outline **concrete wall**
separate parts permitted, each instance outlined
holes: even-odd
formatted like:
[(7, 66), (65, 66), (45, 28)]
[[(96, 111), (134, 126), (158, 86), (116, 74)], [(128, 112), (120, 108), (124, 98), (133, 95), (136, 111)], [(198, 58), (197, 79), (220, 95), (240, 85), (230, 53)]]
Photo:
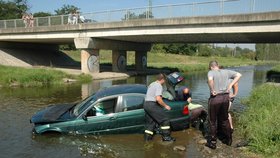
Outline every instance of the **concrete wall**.
[(59, 51), (57, 45), (43, 44), (18, 43), (12, 42), (0, 42), (0, 64), (2, 65), (17, 66), (25, 67), (38, 66), (45, 66), (66, 67), (75, 67), (80, 68), (80, 63), (75, 61), (71, 58), (65, 54)]

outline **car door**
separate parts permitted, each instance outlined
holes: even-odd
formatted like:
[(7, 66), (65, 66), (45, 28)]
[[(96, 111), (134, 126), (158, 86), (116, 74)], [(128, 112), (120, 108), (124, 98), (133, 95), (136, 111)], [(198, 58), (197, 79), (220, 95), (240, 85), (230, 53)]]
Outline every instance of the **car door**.
[(122, 133), (142, 133), (144, 129), (145, 117), (145, 113), (143, 107), (144, 102), (145, 98), (145, 94), (127, 94), (120, 96), (118, 106), (116, 110), (118, 111), (117, 123), (119, 127), (119, 132)]
[(116, 121), (117, 115), (115, 112), (116, 106), (118, 101), (118, 97), (117, 96), (115, 97), (105, 98), (97, 101), (87, 109), (83, 115), (83, 117), (79, 119), (76, 123), (76, 131), (77, 133), (88, 134), (88, 133), (95, 134), (103, 134), (118, 133), (118, 130), (116, 125)]

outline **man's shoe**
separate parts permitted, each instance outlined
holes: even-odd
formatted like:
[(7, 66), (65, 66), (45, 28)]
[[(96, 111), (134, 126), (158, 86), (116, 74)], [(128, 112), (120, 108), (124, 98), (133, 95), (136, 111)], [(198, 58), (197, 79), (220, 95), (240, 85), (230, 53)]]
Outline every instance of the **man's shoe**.
[(167, 137), (163, 137), (162, 140), (163, 141), (176, 141), (176, 139), (170, 136), (165, 136)]
[(206, 141), (208, 142), (204, 145), (212, 149), (216, 149), (216, 141)]
[(222, 142), (223, 143), (229, 146), (233, 145), (232, 144), (232, 138), (227, 138), (229, 139), (223, 139)]

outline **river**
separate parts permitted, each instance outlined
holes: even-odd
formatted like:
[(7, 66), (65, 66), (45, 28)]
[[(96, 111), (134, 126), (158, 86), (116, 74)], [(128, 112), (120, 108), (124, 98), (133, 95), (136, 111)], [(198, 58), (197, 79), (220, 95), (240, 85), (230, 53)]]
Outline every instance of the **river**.
[[(70, 102), (74, 102), (86, 97), (100, 88), (118, 84), (135, 83), (148, 84), (154, 80), (156, 76), (153, 75), (149, 76), (143, 76), (131, 77), (126, 79), (94, 81), (89, 84), (80, 85), (74, 84), (63, 86), (57, 86), (34, 88), (0, 88), (0, 155), (1, 158), (10, 158), (15, 157), (28, 158), (47, 157), (56, 158), (67, 157), (71, 158), (82, 157), (132, 157), (136, 158), (149, 157), (201, 157), (201, 153), (196, 149), (196, 143), (193, 143), (191, 137), (195, 134), (196, 130), (188, 130), (171, 133), (177, 139), (176, 143), (169, 144), (165, 144), (160, 141), (160, 137), (158, 137), (151, 143), (144, 143), (142, 134), (118, 135), (92, 136), (94, 135), (36, 135), (32, 134), (32, 130), (33, 126), (29, 122), (30, 117), (36, 112), (50, 104)], [(239, 112), (243, 110), (245, 106), (241, 104), (240, 100), (250, 95), (252, 88), (266, 81), (266, 71), (272, 67), (269, 66), (246, 66), (242, 67), (230, 68), (243, 74), (239, 84), (239, 94), (233, 106), (233, 111)], [(206, 79), (207, 72), (196, 72), (185, 74), (185, 80), (183, 84), (191, 88), (193, 96), (193, 102), (206, 106), (209, 94), (208, 87), (206, 83)], [(173, 148), (176, 144), (186, 146), (186, 151), (174, 151)]]

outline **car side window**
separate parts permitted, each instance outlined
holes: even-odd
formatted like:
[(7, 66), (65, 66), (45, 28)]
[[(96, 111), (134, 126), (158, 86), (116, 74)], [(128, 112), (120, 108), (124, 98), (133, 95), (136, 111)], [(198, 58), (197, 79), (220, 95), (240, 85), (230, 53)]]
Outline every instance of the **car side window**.
[(116, 104), (117, 102), (117, 98), (113, 98), (113, 99), (106, 100), (98, 102), (92, 109), (88, 111), (87, 116), (99, 116), (107, 114), (114, 113), (115, 111)]
[(138, 109), (142, 109), (143, 107), (145, 96), (132, 96), (126, 95), (128, 96), (123, 96), (123, 100), (122, 105), (121, 112), (126, 111), (134, 110)]

